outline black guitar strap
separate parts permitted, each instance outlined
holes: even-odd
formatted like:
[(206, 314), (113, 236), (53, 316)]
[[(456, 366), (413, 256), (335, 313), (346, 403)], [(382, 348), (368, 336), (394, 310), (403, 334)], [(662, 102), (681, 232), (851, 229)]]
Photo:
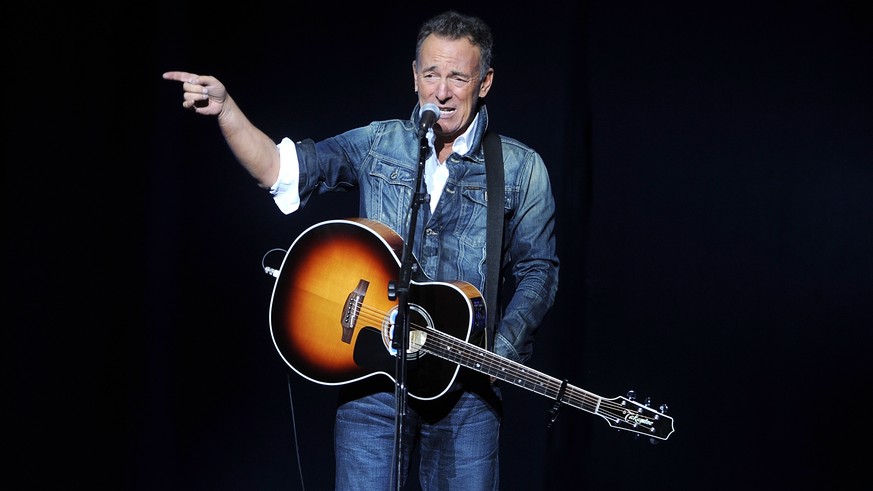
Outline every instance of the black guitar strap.
[(491, 335), (488, 341), (488, 349), (493, 348), (493, 339), (496, 329), (497, 309), (498, 305), (497, 300), (499, 288), (504, 224), (504, 168), (501, 142), (498, 134), (492, 131), (486, 131), (484, 138), (484, 147), (487, 185), (486, 192), (487, 209), (486, 268), (487, 273), (485, 298), (488, 317), (488, 331)]

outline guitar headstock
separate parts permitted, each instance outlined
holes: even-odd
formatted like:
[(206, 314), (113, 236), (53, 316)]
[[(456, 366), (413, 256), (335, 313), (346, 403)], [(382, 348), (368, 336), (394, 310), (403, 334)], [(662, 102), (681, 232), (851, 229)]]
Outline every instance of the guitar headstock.
[(636, 401), (636, 394), (631, 389), (625, 397), (617, 397), (610, 399), (603, 399), (596, 413), (605, 419), (611, 427), (651, 437), (655, 439), (666, 440), (674, 431), (673, 418), (666, 415), (667, 405), (661, 404), (658, 411), (651, 408), (651, 399), (647, 397), (642, 405)]

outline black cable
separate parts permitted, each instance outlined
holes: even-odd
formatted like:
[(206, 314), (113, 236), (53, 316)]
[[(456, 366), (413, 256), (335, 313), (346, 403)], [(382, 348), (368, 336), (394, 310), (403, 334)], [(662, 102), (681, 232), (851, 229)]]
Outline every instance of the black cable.
[(294, 445), (301, 485), (301, 490), (305, 491), (305, 487), (300, 456), (298, 437), (296, 425), (296, 417), (294, 412), (293, 399), (291, 388), (291, 382), (290, 373), (286, 373), (288, 383), (289, 403), (291, 410), (291, 418), (294, 440)]

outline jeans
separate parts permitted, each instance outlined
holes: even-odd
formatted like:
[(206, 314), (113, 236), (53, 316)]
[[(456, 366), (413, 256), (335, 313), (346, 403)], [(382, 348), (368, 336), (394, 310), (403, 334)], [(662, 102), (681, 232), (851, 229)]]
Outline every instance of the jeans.
[[(446, 395), (435, 401), (422, 401), (408, 397), (407, 414), (403, 424), (403, 460), (401, 481), (410, 489), (406, 480), (411, 462), (412, 449), (417, 446), (420, 457), (419, 477), (422, 490), (441, 491), (499, 490), (499, 448), (500, 412), (480, 396), (471, 392), (458, 391)], [(397, 466), (394, 456), (396, 420), (395, 396), (393, 392), (379, 392), (341, 404), (337, 411), (335, 429), (336, 491), (360, 490), (365, 491), (396, 489), (393, 479)], [(499, 402), (499, 389), (495, 387), (491, 395)]]

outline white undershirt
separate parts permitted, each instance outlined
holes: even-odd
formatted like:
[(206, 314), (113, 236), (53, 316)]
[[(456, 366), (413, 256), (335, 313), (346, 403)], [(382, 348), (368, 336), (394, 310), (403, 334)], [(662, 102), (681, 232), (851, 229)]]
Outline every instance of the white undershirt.
[[(434, 134), (431, 128), (426, 135), (431, 151), (429, 158), (425, 161), (425, 173), (424, 178), (427, 189), (430, 196), (430, 206), (431, 212), (434, 212), (448, 178), (449, 172), (444, 162), (439, 162), (437, 156), (433, 143), (434, 139)], [(452, 151), (460, 155), (464, 155), (469, 152), (469, 141), (476, 128), (478, 121), (478, 114), (472, 123), (465, 132), (453, 141)]]

